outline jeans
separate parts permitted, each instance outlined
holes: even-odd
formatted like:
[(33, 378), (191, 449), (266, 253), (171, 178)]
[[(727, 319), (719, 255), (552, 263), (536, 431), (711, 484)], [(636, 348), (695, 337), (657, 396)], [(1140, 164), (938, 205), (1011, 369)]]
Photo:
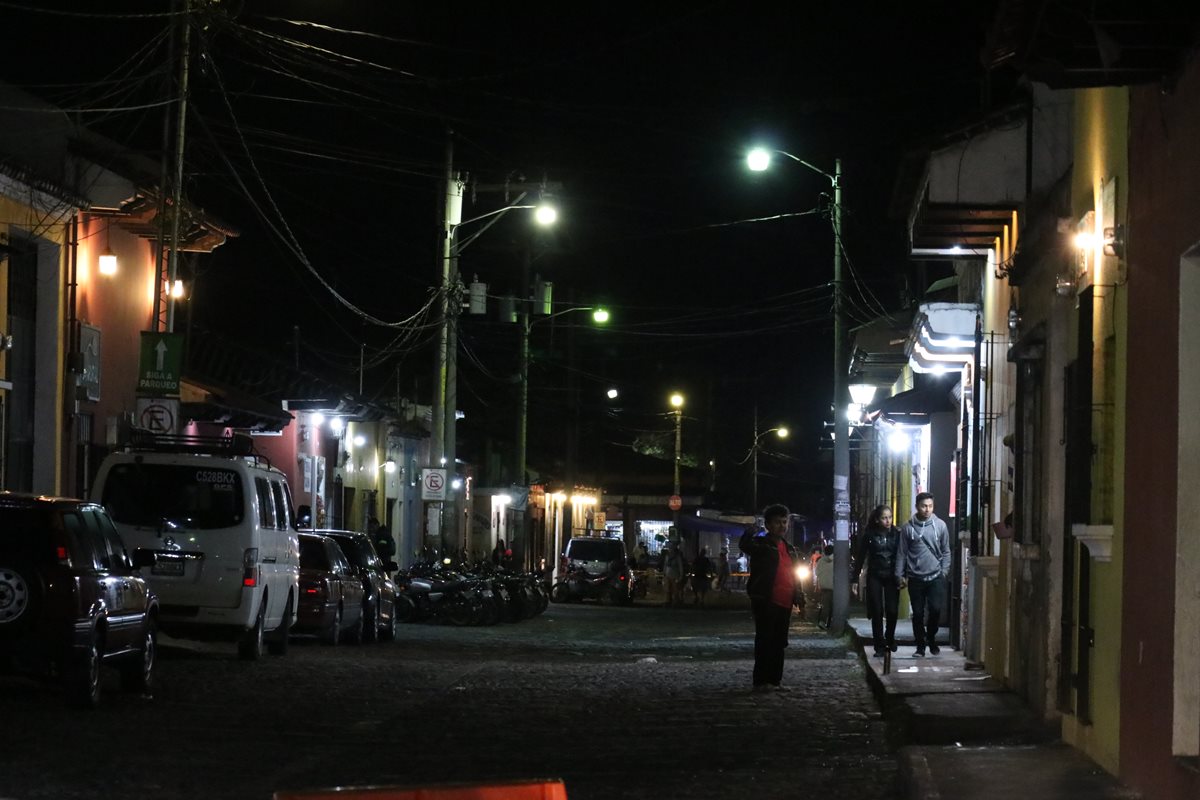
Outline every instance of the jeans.
[[(873, 642), (876, 650), (893, 646), (898, 612), (899, 589), (896, 580), (892, 575), (880, 576), (868, 574), (866, 584), (866, 598), (867, 612), (872, 624)], [(886, 639), (884, 629), (884, 620), (886, 619)]]
[(908, 587), (912, 608), (912, 624), (914, 639), (918, 650), (924, 650), (927, 643), (934, 643), (946, 602), (947, 586), (945, 578), (939, 577), (930, 581), (924, 581), (919, 578), (909, 578)]
[(785, 608), (760, 597), (751, 597), (752, 609), (755, 625), (755, 632), (753, 685), (757, 686), (766, 684), (779, 685), (782, 680), (784, 661), (784, 650), (787, 646), (791, 612), (791, 607)]

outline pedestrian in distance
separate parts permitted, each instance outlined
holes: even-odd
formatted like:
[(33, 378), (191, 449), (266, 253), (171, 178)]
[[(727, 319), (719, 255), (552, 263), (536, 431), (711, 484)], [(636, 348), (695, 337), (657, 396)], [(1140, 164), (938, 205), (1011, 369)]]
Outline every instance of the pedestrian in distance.
[(713, 572), (712, 562), (707, 556), (707, 547), (701, 547), (698, 555), (692, 565), (692, 587), (695, 595), (693, 604), (704, 609), (706, 598)]
[(649, 561), (649, 553), (644, 542), (639, 541), (635, 547), (633, 553), (633, 558), (638, 569), (646, 569)]
[(717, 561), (717, 574), (715, 580), (715, 586), (721, 594), (729, 591), (728, 586), (728, 582), (730, 575), (730, 562), (728, 548), (722, 548)]
[(782, 683), (784, 651), (787, 646), (792, 607), (796, 604), (795, 562), (800, 558), (797, 551), (784, 537), (788, 528), (790, 513), (786, 506), (774, 503), (763, 510), (765, 530), (747, 529), (739, 541), (739, 547), (749, 560), (749, 578), (747, 584), (755, 626), (753, 692), (789, 690)]
[(893, 526), (893, 516), (889, 505), (878, 505), (871, 513), (857, 543), (852, 563), (852, 581), (858, 581), (862, 570), (866, 569), (865, 598), (868, 616), (871, 620), (875, 657), (883, 657), (886, 651), (896, 652), (895, 637), (899, 599), (900, 581), (896, 576), (896, 564), (901, 531)]
[(375, 517), (371, 517), (368, 523), (369, 533), (377, 554), (384, 562), (393, 560), (396, 552), (396, 546), (390, 530)]
[(667, 592), (667, 600), (666, 605), (672, 607), (682, 605), (683, 599), (683, 580), (685, 572), (685, 565), (683, 557), (681, 544), (677, 541), (672, 541), (668, 546), (664, 547), (663, 566), (663, 574)]
[(940, 649), (936, 642), (936, 636), (947, 599), (947, 582), (951, 561), (949, 534), (946, 524), (933, 513), (934, 499), (932, 494), (923, 491), (916, 498), (914, 515), (900, 530), (895, 570), (895, 575), (900, 582), (900, 588), (908, 587), (912, 611), (912, 624), (915, 643), (914, 657), (925, 657), (927, 645), (930, 655), (939, 655)]
[(820, 601), (817, 621), (818, 627), (827, 628), (831, 626), (833, 606), (833, 590), (835, 578), (835, 547), (831, 543), (824, 547), (820, 558), (816, 563), (815, 570), (816, 582), (820, 590)]
[(498, 538), (496, 545), (491, 553), (491, 561), (494, 566), (499, 567), (504, 559), (505, 549), (505, 543), (502, 538)]

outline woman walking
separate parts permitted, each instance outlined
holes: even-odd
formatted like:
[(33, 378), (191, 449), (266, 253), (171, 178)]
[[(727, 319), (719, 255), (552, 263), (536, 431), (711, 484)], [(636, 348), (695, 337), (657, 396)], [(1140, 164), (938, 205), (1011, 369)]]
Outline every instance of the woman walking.
[(898, 649), (894, 642), (900, 587), (894, 572), (899, 543), (899, 530), (893, 527), (893, 516), (890, 507), (880, 504), (871, 513), (857, 545), (853, 561), (852, 580), (857, 580), (864, 566), (867, 572), (866, 595), (867, 612), (872, 624), (875, 657), (884, 657), (885, 649), (894, 652)]

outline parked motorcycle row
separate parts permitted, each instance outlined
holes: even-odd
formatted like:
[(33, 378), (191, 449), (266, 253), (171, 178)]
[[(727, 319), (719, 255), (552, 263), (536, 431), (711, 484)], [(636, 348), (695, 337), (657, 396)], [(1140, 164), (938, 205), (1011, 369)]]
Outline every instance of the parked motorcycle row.
[(485, 562), (472, 566), (425, 561), (398, 572), (395, 577), (397, 619), (402, 622), (439, 622), (458, 626), (475, 625), (494, 625), (501, 622), (517, 622), (541, 614), (548, 605), (549, 594), (538, 575), (513, 571)]

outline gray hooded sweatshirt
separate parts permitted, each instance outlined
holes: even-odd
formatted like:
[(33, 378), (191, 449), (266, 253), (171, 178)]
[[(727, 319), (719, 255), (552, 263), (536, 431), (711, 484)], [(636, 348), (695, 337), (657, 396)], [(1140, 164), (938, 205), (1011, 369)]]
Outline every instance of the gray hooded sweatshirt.
[(932, 513), (928, 520), (921, 521), (914, 515), (900, 530), (900, 538), (896, 561), (896, 577), (926, 581), (948, 575), (951, 563), (949, 536), (947, 525)]

